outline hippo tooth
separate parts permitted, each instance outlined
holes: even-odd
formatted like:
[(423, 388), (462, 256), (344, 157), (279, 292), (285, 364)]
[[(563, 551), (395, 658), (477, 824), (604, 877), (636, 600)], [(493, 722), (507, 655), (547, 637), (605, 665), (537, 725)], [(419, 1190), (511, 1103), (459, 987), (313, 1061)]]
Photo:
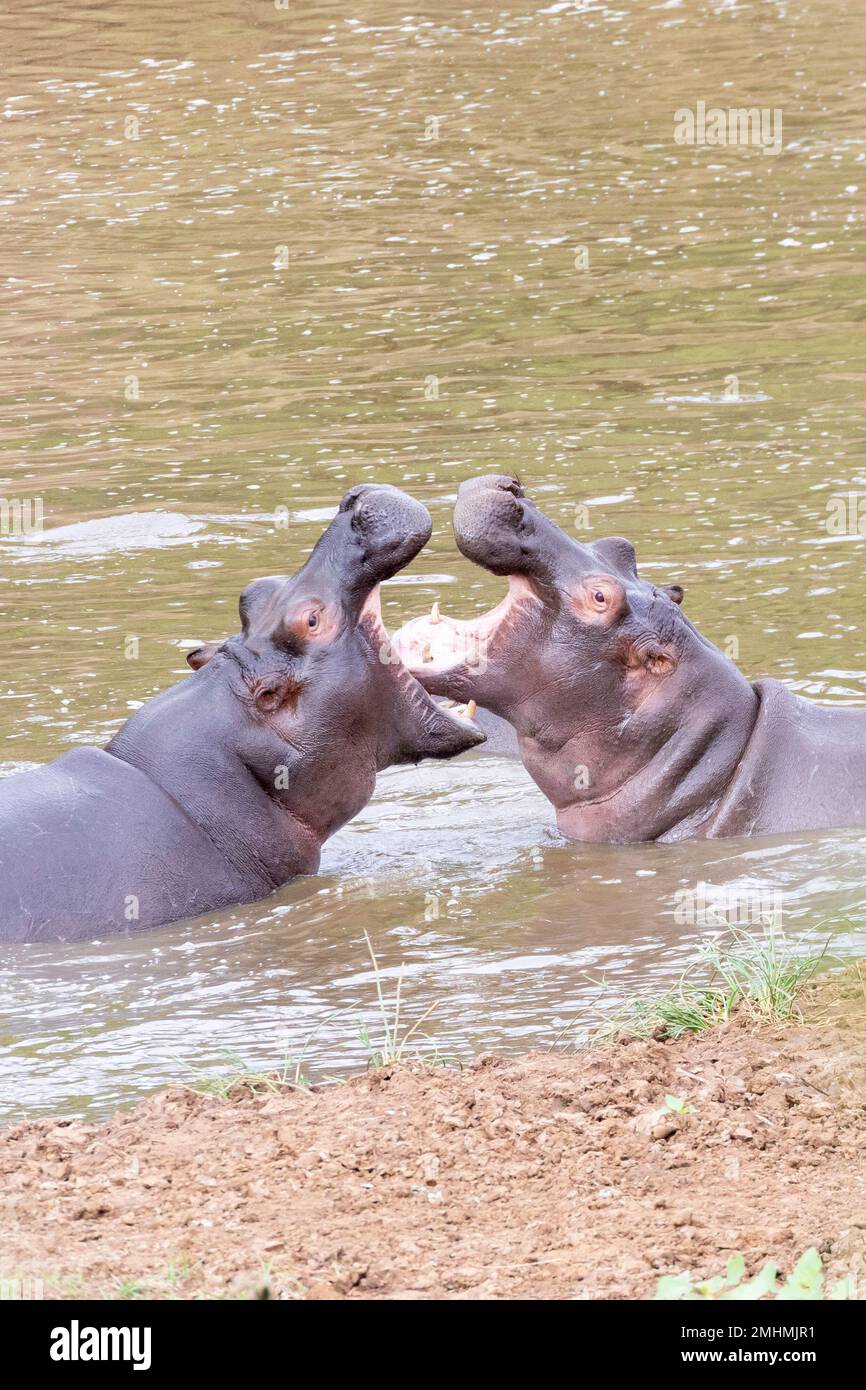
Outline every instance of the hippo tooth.
[(433, 603), (429, 621), (433, 624), (438, 624), (441, 620), (441, 615), (438, 601)]
[(422, 645), (421, 653), (422, 661), (429, 662), (433, 660), (432, 648), (429, 642)]
[(477, 702), (471, 698), (466, 707), (466, 715), (470, 720), (475, 717), (477, 710)]

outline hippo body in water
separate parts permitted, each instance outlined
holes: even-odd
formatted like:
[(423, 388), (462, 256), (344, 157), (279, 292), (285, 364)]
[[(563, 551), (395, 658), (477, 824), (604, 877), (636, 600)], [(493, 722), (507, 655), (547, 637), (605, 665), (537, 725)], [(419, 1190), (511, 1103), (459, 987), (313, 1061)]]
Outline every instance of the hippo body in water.
[(491, 476), (462, 485), (454, 511), (455, 538), (464, 556), (508, 580), (508, 595), (495, 609), (475, 620), (457, 621), (439, 613), (410, 622), (394, 639), (398, 652), (430, 692), (459, 701), (473, 700), (513, 725), (524, 765), (555, 808), (559, 830), (576, 840), (626, 842), (766, 834), (866, 824), (866, 710), (815, 705), (773, 679), (752, 683), (683, 615), (680, 586), (658, 587), (639, 578), (631, 543), (611, 537), (586, 546), (569, 537), (536, 507), (513, 478)]
[(256, 580), (241, 595), (242, 632), (217, 647), (200, 648), (188, 658), (196, 674), (144, 704), (104, 748), (76, 748), (42, 768), (0, 781), (0, 940), (71, 940), (147, 928), (265, 897), (296, 875), (316, 872), (322, 842), (367, 803), (379, 770), (393, 764), (454, 755), (484, 740), (481, 731), (438, 707), (393, 655), (381, 619), (377, 585), (404, 567), (430, 538), (431, 522), (425, 507), (396, 489), (369, 485), (352, 489), (298, 575)]

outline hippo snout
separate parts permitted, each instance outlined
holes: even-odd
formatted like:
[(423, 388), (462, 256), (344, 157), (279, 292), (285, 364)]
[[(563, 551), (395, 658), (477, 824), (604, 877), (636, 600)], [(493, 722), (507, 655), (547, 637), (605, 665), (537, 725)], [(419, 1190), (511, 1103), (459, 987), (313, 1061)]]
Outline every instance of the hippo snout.
[(514, 479), (494, 475), (464, 484), (459, 492), (453, 518), (455, 538), (462, 553), (470, 560), (497, 574), (511, 574), (524, 569), (532, 550), (533, 522), (523, 498), (523, 490)]
[(432, 521), (427, 508), (414, 498), (391, 485), (369, 485), (355, 487), (344, 499), (340, 510), (350, 510), (352, 530), (362, 543), (366, 570), (378, 580), (391, 577), (412, 560), (428, 541), (432, 533)]

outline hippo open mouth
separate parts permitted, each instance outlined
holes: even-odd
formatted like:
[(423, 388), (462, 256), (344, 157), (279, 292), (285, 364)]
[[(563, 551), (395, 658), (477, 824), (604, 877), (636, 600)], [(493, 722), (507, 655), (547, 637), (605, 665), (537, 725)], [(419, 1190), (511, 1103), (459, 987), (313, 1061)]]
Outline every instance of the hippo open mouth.
[[(430, 696), (437, 693), (413, 673), (407, 660), (407, 650), (414, 655), (414, 649), (411, 645), (406, 649), (398, 642), (399, 634), (395, 637), (389, 635), (382, 616), (380, 587), (378, 583), (370, 592), (359, 615), (359, 627), (364, 631), (372, 649), (383, 664), (390, 667), (404, 698), (423, 716), (430, 708)], [(439, 716), (443, 715), (466, 732), (466, 748), (484, 742), (484, 732), (473, 723), (477, 705), (473, 702), (461, 704), (453, 700), (450, 706), (436, 706)]]
[(493, 475), (468, 481), (460, 486), (453, 519), (455, 539), (464, 556), (493, 573), (507, 577), (508, 589), (504, 598), (490, 610), (472, 619), (459, 619), (443, 614), (437, 601), (430, 614), (408, 622), (394, 638), (395, 647), (408, 667), (430, 692), (459, 701), (474, 701), (507, 717), (518, 684), (516, 666), (543, 639), (547, 607), (557, 598), (557, 561), (571, 541), (530, 502), (516, 478)]
[(511, 575), (507, 595), (492, 609), (474, 619), (458, 619), (442, 613), (438, 602), (434, 603), (430, 614), (410, 621), (393, 638), (394, 647), (407, 667), (428, 691), (464, 704), (483, 703), (492, 708), (492, 697), (484, 678), (490, 667), (490, 648), (505, 649), (511, 639), (518, 640), (522, 628), (531, 621), (533, 610), (541, 602), (530, 581), (519, 575)]

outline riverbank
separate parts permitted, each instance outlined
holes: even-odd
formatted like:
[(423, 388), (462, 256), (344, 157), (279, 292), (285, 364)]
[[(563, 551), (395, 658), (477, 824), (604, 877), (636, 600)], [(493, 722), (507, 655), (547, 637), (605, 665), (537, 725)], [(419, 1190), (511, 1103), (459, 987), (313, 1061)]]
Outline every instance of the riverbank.
[(626, 1039), (579, 1051), (556, 1050), (519, 1057), (480, 1056), (464, 1070), (400, 1062), (338, 1085), (268, 1089), (239, 1085), (227, 1096), (174, 1087), (100, 1124), (60, 1120), (26, 1124), (0, 1134), (0, 1277), (42, 1279), (46, 1297), (521, 1298), (644, 1298), (654, 1296), (660, 1278), (690, 1271), (696, 1280), (719, 1275), (737, 1252), (752, 1275), (771, 1259), (787, 1274), (805, 1249), (817, 1248), (829, 1283), (851, 1277), (866, 1294), (866, 998), (863, 972), (855, 968), (803, 988), (796, 1022), (761, 1025), (745, 1012), (695, 1035)]

